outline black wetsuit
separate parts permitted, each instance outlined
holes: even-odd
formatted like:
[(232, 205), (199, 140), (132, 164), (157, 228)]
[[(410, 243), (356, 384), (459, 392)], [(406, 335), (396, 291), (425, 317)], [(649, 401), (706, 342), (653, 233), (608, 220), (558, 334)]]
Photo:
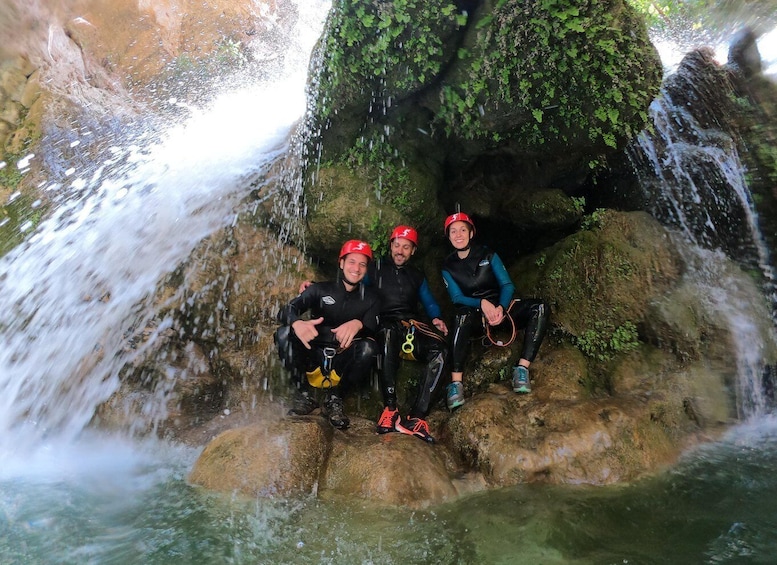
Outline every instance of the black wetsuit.
[[(331, 390), (332, 394), (342, 397), (350, 387), (361, 385), (368, 375), (378, 351), (374, 337), (378, 328), (378, 316), (380, 309), (380, 298), (375, 290), (362, 284), (357, 285), (353, 291), (347, 291), (342, 280), (331, 282), (313, 283), (279, 311), (277, 318), (282, 325), (275, 334), (279, 355), (284, 365), (291, 370), (296, 386), (306, 386), (302, 372), (310, 372), (324, 365), (325, 350), (332, 348), (336, 351), (330, 367), (341, 379), (339, 385)], [(309, 310), (312, 319), (323, 317), (322, 323), (315, 327), (320, 334), (310, 342), (311, 350), (306, 349), (290, 326)], [(363, 326), (347, 350), (340, 351), (338, 342), (331, 330), (353, 319), (360, 320)]]
[(426, 363), (422, 378), (418, 382), (415, 397), (411, 404), (409, 415), (414, 418), (425, 418), (432, 400), (439, 387), (448, 349), (443, 339), (436, 331), (426, 324), (417, 325), (412, 330), (408, 323), (412, 320), (420, 322), (418, 304), (421, 303), (430, 319), (441, 317), (441, 311), (430, 290), (427, 280), (421, 271), (406, 265), (397, 267), (390, 258), (385, 257), (370, 266), (368, 280), (377, 290), (381, 298), (379, 341), (380, 345), (379, 366), (379, 382), (385, 405), (393, 409), (397, 406), (396, 383), (403, 345), (408, 339), (408, 332), (412, 332), (412, 359)]
[(468, 256), (461, 260), (456, 250), (444, 259), (442, 270), (443, 281), (456, 308), (453, 333), (452, 372), (463, 372), (468, 351), (469, 341), (474, 329), (483, 330), (483, 319), (479, 304), (482, 299), (503, 307), (505, 314), (513, 319), (516, 327), (525, 331), (521, 358), (533, 361), (546, 332), (549, 314), (549, 308), (544, 301), (537, 299), (527, 299), (519, 300), (514, 298), (515, 288), (501, 260), (496, 253), (484, 246), (472, 244)]

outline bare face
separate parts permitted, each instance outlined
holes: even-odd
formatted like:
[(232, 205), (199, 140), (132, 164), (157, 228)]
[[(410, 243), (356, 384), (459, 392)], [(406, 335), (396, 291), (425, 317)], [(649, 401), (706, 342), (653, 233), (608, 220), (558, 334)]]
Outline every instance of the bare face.
[(448, 238), (453, 247), (457, 250), (463, 250), (468, 247), (472, 236), (471, 227), (468, 223), (461, 221), (456, 221), (449, 226), (448, 233)]
[(361, 253), (350, 253), (340, 260), (340, 267), (343, 272), (346, 283), (353, 285), (359, 284), (366, 274), (369, 258)]
[(415, 251), (415, 244), (407, 239), (398, 237), (392, 240), (390, 247), (391, 258), (396, 266), (402, 266), (408, 262)]

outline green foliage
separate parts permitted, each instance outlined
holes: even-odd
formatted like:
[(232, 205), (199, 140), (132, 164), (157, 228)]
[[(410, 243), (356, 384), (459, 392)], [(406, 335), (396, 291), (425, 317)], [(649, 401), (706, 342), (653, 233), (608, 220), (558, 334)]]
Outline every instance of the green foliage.
[(188, 53), (183, 53), (174, 59), (172, 65), (172, 73), (175, 75), (183, 75), (195, 71), (198, 65)]
[[(320, 82), (323, 90), (319, 97), (319, 113), (324, 118), (330, 115), (336, 98), (339, 103), (344, 94), (361, 92), (366, 90), (385, 99), (417, 89), (438, 74), (444, 61), (445, 53), (441, 31), (455, 29), (467, 22), (452, 0), (394, 0), (390, 2), (363, 2), (356, 0), (340, 0), (334, 3), (323, 45), (325, 55)], [(392, 74), (391, 80), (385, 80), (388, 73)]]
[(677, 29), (679, 26), (683, 31), (704, 29), (708, 30), (720, 28), (722, 24), (738, 21), (756, 22), (765, 29), (772, 27), (777, 23), (777, 13), (774, 0), (626, 0), (628, 4), (642, 15), (651, 29), (658, 31)]
[(216, 50), (216, 61), (220, 66), (235, 67), (243, 67), (248, 63), (248, 59), (240, 42), (225, 37), (219, 44)]
[[(498, 2), (485, 26), (486, 18), (480, 20), (477, 38), (468, 57), (467, 79), (459, 84), (443, 86), (441, 94), (441, 107), (437, 117), (448, 133), (470, 139), (490, 139), (497, 125), (484, 118), (484, 108), (492, 108), (496, 115), (500, 106), (509, 105), (522, 111), (526, 117), (513, 134), (527, 147), (543, 145), (550, 134), (555, 141), (564, 143), (581, 134), (592, 142), (615, 148), (621, 139), (630, 139), (642, 129), (647, 117), (645, 111), (660, 85), (661, 66), (650, 45), (642, 18), (633, 10), (615, 10), (606, 2), (582, 3), (576, 0), (540, 0), (532, 3)], [(642, 65), (646, 55), (655, 59), (655, 65)]]
[(11, 165), (19, 161), (20, 155), (6, 154), (2, 160), (6, 164), (0, 170), (0, 186), (3, 186), (13, 191), (18, 187), (22, 179), (22, 174), (18, 167)]
[(661, 27), (672, 19), (682, 9), (681, 5), (689, 3), (687, 1), (669, 0), (627, 0), (628, 4), (634, 8), (645, 17), (647, 22), (650, 27)]
[(575, 344), (583, 354), (598, 361), (608, 361), (618, 354), (635, 350), (639, 345), (637, 328), (630, 320), (620, 326), (613, 328), (606, 323), (597, 321), (592, 328), (587, 330), (575, 339)]
[(369, 229), (369, 242), (376, 256), (386, 255), (389, 249), (388, 246), (387, 234), (390, 232), (391, 226), (387, 223), (383, 221), (378, 213), (375, 213), (371, 219)]
[(387, 134), (375, 131), (371, 135), (360, 137), (352, 147), (346, 152), (341, 161), (353, 171), (367, 168), (374, 173), (373, 185), (376, 198), (380, 200), (384, 199), (384, 187), (390, 187), (389, 201), (399, 212), (409, 212), (411, 208), (411, 188), (409, 175), (401, 154), (389, 141)]
[(596, 229), (602, 227), (604, 220), (604, 216), (607, 210), (603, 208), (598, 208), (590, 214), (584, 217), (581, 223), (581, 229), (586, 230), (591, 230)]
[(585, 203), (586, 202), (585, 197), (572, 197), (572, 203), (574, 208), (576, 212), (581, 213), (585, 210)]
[[(0, 256), (2, 256), (24, 240), (25, 236), (30, 233), (40, 222), (43, 216), (43, 208), (40, 202), (34, 202), (27, 196), (21, 195), (4, 205), (0, 206)], [(6, 166), (0, 170), (0, 185), (14, 190), (19, 187), (23, 176), (16, 167)], [(7, 162), (14, 162), (18, 161), (18, 156), (6, 155)]]

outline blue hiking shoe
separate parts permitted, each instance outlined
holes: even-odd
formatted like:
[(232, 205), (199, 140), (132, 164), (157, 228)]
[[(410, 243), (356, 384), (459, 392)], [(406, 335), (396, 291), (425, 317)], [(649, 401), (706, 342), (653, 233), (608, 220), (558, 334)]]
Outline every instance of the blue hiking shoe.
[(512, 379), (512, 383), (513, 391), (517, 393), (527, 393), (531, 392), (531, 388), (528, 369), (522, 366), (517, 366), (513, 368)]
[(454, 410), (465, 403), (463, 385), (461, 382), (451, 382), (446, 389), (446, 403), (449, 410)]

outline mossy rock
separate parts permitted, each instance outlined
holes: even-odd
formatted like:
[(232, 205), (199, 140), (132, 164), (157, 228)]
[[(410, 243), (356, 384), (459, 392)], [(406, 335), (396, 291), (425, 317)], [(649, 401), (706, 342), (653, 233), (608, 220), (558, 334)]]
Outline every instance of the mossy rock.
[[(703, 276), (686, 276), (667, 293), (651, 301), (642, 327), (645, 339), (674, 354), (679, 359), (687, 363), (702, 362), (719, 372), (729, 375), (729, 385), (733, 384), (736, 372), (734, 352), (745, 351), (756, 342), (761, 364), (768, 365), (777, 362), (777, 345), (774, 338), (771, 308), (756, 280), (723, 255), (703, 252), (694, 260), (700, 262), (689, 273), (703, 273)], [(726, 296), (723, 300), (717, 291), (726, 288)]]
[[(369, 165), (355, 166), (345, 163), (324, 165), (317, 170), (315, 182), (309, 185), (304, 192), (307, 211), (307, 248), (310, 253), (325, 258), (333, 256), (344, 240), (355, 238), (367, 240), (373, 245), (376, 252), (384, 251), (390, 231), (398, 223), (408, 223), (417, 227), (423, 235), (430, 234), (430, 226), (436, 226), (442, 221), (443, 213), (436, 200), (436, 187), (439, 181), (439, 171), (431, 168), (425, 163), (419, 161), (408, 163), (399, 171), (391, 172)], [(388, 182), (392, 174), (401, 174), (401, 180), (392, 184)]]
[(609, 211), (597, 213), (598, 225), (575, 233), (540, 254), (523, 260), (509, 270), (521, 294), (540, 296), (551, 304), (553, 325), (578, 339), (593, 328), (601, 328), (603, 334), (614, 331), (628, 322), (638, 324), (644, 317), (651, 299), (662, 295), (678, 279), (682, 264), (669, 239), (667, 231), (646, 213), (638, 212), (627, 213)]
[[(348, 0), (336, 3), (330, 15), (325, 36), (319, 45), (322, 60), (316, 113), (325, 120), (337, 114), (366, 116), (373, 111), (377, 113), (391, 106), (393, 100), (402, 99), (419, 90), (436, 79), (452, 55), (460, 20), (456, 3), (450, 0), (397, 0), (390, 2), (368, 2)], [(369, 105), (373, 101), (384, 108), (373, 108)]]
[(468, 139), (490, 139), (497, 143), (513, 138), (525, 149), (541, 147), (543, 151), (573, 146), (590, 148), (594, 153), (603, 149), (620, 147), (642, 129), (647, 121), (647, 108), (658, 91), (663, 73), (660, 59), (648, 36), (643, 18), (624, 1), (595, 3), (566, 0), (526, 3), (487, 0), (475, 14), (459, 57), (445, 78), (441, 90), (438, 115), (451, 136)]
[(502, 213), (506, 216), (515, 224), (531, 230), (544, 231), (558, 231), (572, 228), (580, 223), (582, 216), (582, 208), (575, 201), (559, 189), (540, 189), (526, 193), (516, 193), (507, 201)]

